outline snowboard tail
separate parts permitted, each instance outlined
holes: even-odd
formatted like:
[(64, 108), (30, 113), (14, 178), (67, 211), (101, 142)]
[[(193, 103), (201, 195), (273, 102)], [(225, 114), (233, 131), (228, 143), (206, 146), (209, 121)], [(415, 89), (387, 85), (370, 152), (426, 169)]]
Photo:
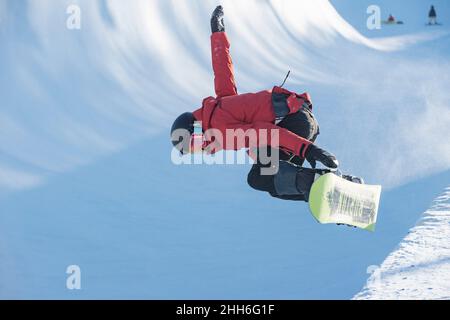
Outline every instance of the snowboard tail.
[(370, 231), (374, 231), (377, 218), (379, 203), (381, 192), (381, 186), (375, 185), (358, 184), (344, 179), (332, 173), (328, 173), (319, 177), (312, 185), (309, 198), (309, 204), (312, 215), (322, 224), (332, 223), (339, 224), (346, 224)]

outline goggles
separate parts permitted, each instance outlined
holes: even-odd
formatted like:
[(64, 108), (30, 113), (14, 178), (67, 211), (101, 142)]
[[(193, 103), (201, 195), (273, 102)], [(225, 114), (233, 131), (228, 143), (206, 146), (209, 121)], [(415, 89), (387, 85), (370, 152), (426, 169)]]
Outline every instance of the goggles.
[(194, 127), (194, 131), (192, 135), (191, 134), (190, 145), (190, 153), (201, 153), (208, 143), (205, 141), (202, 126), (202, 122), (200, 121), (195, 121), (193, 127)]

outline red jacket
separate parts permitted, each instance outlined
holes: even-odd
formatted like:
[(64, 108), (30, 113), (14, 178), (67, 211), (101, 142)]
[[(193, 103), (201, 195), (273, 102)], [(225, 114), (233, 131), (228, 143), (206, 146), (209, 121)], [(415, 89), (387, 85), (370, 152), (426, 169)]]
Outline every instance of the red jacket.
[[(304, 158), (304, 153), (311, 142), (297, 135), (286, 129), (275, 125), (275, 114), (272, 102), (272, 92), (286, 93), (293, 97), (306, 101), (310, 101), (310, 96), (306, 93), (299, 95), (278, 87), (256, 93), (238, 94), (234, 77), (232, 60), (229, 52), (230, 44), (225, 32), (212, 33), (211, 40), (212, 62), (215, 78), (215, 87), (216, 97), (208, 97), (203, 100), (202, 107), (194, 112), (194, 116), (198, 121), (202, 121), (203, 131), (213, 128), (219, 130), (225, 136), (226, 129), (255, 129), (259, 134), (261, 129), (266, 129), (267, 133), (264, 139), (257, 139), (258, 146), (264, 146), (269, 145), (275, 148), (279, 148)], [(223, 146), (220, 148), (238, 150), (242, 148), (256, 147), (250, 144), (247, 138), (244, 145)], [(291, 113), (301, 108), (301, 102), (294, 98), (289, 106)], [(274, 128), (279, 130), (279, 144), (271, 140), (271, 132)]]

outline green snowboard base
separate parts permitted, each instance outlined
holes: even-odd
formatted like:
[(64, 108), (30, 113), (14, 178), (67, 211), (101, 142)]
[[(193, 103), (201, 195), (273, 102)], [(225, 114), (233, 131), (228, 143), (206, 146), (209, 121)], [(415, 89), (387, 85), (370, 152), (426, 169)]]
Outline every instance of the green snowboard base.
[(337, 224), (346, 224), (370, 231), (374, 231), (376, 222), (381, 192), (381, 186), (375, 185), (357, 184), (344, 179), (332, 173), (328, 173), (319, 177), (312, 185), (309, 198), (309, 204), (312, 215), (316, 218), (319, 223), (326, 224), (330, 223)]

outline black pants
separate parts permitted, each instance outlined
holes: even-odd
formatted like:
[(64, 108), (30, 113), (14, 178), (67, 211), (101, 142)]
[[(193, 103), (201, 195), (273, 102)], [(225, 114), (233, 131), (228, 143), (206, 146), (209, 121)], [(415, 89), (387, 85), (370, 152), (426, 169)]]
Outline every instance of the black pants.
[[(280, 177), (275, 175), (261, 175), (261, 168), (270, 166), (271, 164), (264, 165), (258, 160), (252, 167), (248, 175), (248, 184), (254, 189), (267, 192), (273, 196), (281, 199), (288, 200), (307, 201), (307, 196), (310, 187), (313, 181), (314, 175), (311, 170), (302, 170), (301, 167), (305, 159), (288, 154), (280, 150), (268, 149), (269, 157), (271, 152), (280, 152), (280, 162), (279, 167), (283, 169), (284, 178), (280, 178), (290, 180), (285, 184), (294, 183), (299, 191), (298, 193), (292, 192), (288, 194), (281, 192), (279, 186)], [(302, 108), (299, 112), (287, 116), (277, 125), (313, 142), (314, 142), (320, 133), (319, 126), (312, 112), (307, 108)], [(290, 178), (289, 175), (296, 175)]]

